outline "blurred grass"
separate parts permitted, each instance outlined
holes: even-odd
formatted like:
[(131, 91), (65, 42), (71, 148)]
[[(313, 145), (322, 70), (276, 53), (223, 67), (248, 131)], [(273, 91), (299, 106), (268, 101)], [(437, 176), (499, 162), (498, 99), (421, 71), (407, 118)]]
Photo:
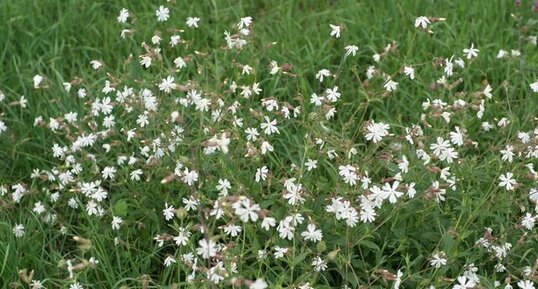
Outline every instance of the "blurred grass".
[[(532, 13), (526, 7), (516, 8), (511, 1), (491, 1), (485, 5), (479, 1), (354, 1), (350, 0), (330, 1), (299, 0), (291, 1), (235, 1), (214, 0), (197, 2), (177, 1), (171, 7), (171, 21), (181, 27), (189, 14), (201, 16), (203, 36), (195, 35), (196, 47), (217, 47), (223, 44), (223, 32), (236, 22), (239, 17), (250, 15), (255, 19), (257, 43), (250, 49), (257, 52), (239, 56), (238, 62), (247, 63), (274, 60), (290, 63), (300, 69), (300, 79), (287, 85), (297, 85), (305, 95), (320, 88), (313, 75), (323, 66), (335, 71), (339, 65), (344, 45), (357, 44), (362, 52), (352, 65), (363, 67), (371, 61), (371, 55), (393, 41), (399, 44), (398, 57), (404, 61), (416, 57), (432, 60), (436, 57), (462, 53), (461, 49), (475, 43), (481, 51), (479, 59), (470, 65), (482, 67), (482, 73), (464, 83), (465, 89), (477, 89), (476, 84), (487, 78), (498, 86), (505, 80), (519, 78), (504, 97), (516, 106), (510, 113), (519, 116), (529, 115), (528, 106), (517, 105), (530, 101), (528, 94), (523, 93), (536, 71), (538, 56), (534, 53), (522, 57), (515, 74), (512, 65), (500, 65), (494, 57), (499, 48), (521, 49), (520, 35), (512, 33), (517, 21), (510, 16), (511, 12)], [(136, 17), (154, 17), (154, 10), (164, 1), (84, 1), (80, 0), (48, 1), (23, 0), (19, 1), (0, 1), (0, 30), (3, 40), (0, 44), (0, 62), (2, 66), (0, 85), (10, 103), (23, 95), (29, 99), (29, 108), (23, 111), (9, 106), (2, 106), (2, 117), (10, 126), (8, 136), (1, 139), (0, 165), (5, 181), (23, 178), (33, 168), (46, 164), (46, 156), (52, 144), (43, 131), (32, 129), (34, 116), (55, 117), (68, 111), (78, 109), (79, 100), (67, 96), (61, 89), (61, 83), (78, 76), (84, 79), (94, 74), (89, 68), (89, 62), (94, 59), (100, 60), (113, 69), (120, 68), (126, 56), (137, 51), (129, 51), (119, 36), (122, 27), (116, 20), (119, 9), (126, 7)], [(399, 122), (417, 114), (424, 95), (435, 97), (427, 88), (427, 83), (419, 84), (374, 107), (374, 113), (381, 114), (389, 121)], [(435, 25), (436, 34), (419, 33), (413, 26), (413, 18), (420, 15), (445, 17), (448, 21)], [(33, 90), (31, 77), (36, 74), (44, 75), (55, 89)], [(341, 40), (336, 41), (328, 37), (329, 23), (340, 23), (346, 26)], [(153, 32), (161, 28), (157, 22), (138, 32), (149, 39)], [(356, 90), (355, 79), (349, 78), (344, 91)], [(396, 71), (402, 63), (393, 63), (383, 68), (387, 71)], [(274, 47), (266, 48), (272, 42), (279, 42)], [(429, 77), (418, 70), (418, 74), (425, 78)], [(427, 62), (423, 68), (430, 68)]]

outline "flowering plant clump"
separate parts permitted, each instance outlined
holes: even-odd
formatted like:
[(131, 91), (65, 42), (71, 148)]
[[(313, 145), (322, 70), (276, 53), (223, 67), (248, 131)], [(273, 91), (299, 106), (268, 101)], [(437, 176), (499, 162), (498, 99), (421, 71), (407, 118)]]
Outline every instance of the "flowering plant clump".
[[(536, 53), (536, 39), (529, 24), (516, 32), (524, 46), (496, 50), (472, 33), (462, 46), (453, 45), (445, 52), (410, 53), (416, 44), (405, 38), (365, 45), (360, 37), (351, 33), (355, 24), (343, 18), (319, 26), (321, 40), (332, 48), (310, 46), (318, 56), (331, 58), (315, 67), (292, 61), (295, 51), (286, 51), (294, 39), (266, 39), (256, 16), (241, 15), (212, 28), (217, 19), (170, 2), (153, 6), (149, 12), (120, 7), (113, 23), (118, 47), (113, 59), (92, 59), (73, 75), (48, 74), (37, 71), (28, 77), (27, 96), (9, 92), (0, 94), (2, 107), (23, 112), (37, 101), (32, 94), (48, 91), (68, 96), (75, 104), (32, 115), (31, 128), (46, 137), (46, 162), (22, 173), (22, 178), (0, 184), (0, 202), (7, 241), (0, 251), (6, 258), (16, 253), (21, 262), (1, 277), (15, 288), (284, 288), (510, 288), (533, 289), (538, 278), (538, 173), (534, 170), (538, 157), (538, 126), (535, 115), (525, 118), (515, 112), (520, 106), (537, 104), (538, 79), (522, 84), (518, 75), (526, 53)], [(407, 19), (405, 30), (421, 43), (436, 43), (438, 34), (449, 33), (450, 17), (419, 16)], [(507, 67), (511, 76), (503, 79), (481, 64), (490, 58)], [(0, 137), (12, 137), (11, 119), (0, 116)], [(37, 238), (50, 244), (50, 252), (20, 244), (35, 244)], [(523, 95), (521, 102), (514, 102), (515, 94)], [(37, 267), (31, 260), (39, 259), (42, 265)], [(521, 23), (524, 16), (512, 15)]]

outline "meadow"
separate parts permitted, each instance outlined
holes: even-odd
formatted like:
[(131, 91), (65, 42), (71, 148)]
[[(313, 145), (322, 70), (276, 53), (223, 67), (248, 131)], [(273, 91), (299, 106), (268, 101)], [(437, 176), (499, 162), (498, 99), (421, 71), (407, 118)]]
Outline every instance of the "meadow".
[(0, 204), (0, 288), (247, 288), (346, 289), (389, 288), (474, 288), (535, 289), (538, 278), (538, 62), (538, 1), (478, 1), (226, 0), (188, 1), (67, 0), (63, 1), (5, 0), (0, 1)]

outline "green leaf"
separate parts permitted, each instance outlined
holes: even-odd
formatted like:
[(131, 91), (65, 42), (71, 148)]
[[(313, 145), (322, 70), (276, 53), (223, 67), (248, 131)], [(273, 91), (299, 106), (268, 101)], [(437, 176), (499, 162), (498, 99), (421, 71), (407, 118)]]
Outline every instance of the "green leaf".
[(128, 211), (128, 206), (127, 202), (124, 199), (120, 199), (119, 202), (118, 200), (114, 206), (114, 210), (113, 210), (115, 215), (122, 217), (126, 216)]
[(306, 257), (309, 253), (308, 252), (304, 252), (299, 255), (295, 257), (292, 264), (294, 265), (292, 266), (295, 266), (302, 262)]
[(377, 251), (381, 251), (380, 250), (379, 246), (372, 242), (368, 240), (362, 240), (360, 243), (360, 245), (362, 245), (373, 250), (377, 252)]

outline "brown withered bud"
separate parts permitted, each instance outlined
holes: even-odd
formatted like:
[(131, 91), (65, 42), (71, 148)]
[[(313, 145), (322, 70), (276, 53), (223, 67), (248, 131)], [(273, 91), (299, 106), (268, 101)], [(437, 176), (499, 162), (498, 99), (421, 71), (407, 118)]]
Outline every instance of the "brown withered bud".
[(436, 57), (433, 61), (433, 65), (439, 67), (443, 67), (447, 64), (446, 63), (445, 59), (440, 57)]
[(78, 77), (75, 77), (74, 79), (70, 81), (70, 84), (73, 85), (80, 85), (83, 81), (84, 80)]
[(253, 157), (257, 154), (257, 150), (254, 145), (253, 145), (249, 142), (247, 142), (247, 154), (246, 152), (245, 157)]
[(390, 153), (386, 152), (382, 152), (378, 154), (377, 157), (379, 160), (390, 161), (392, 160), (392, 155)]
[(288, 63), (285, 63), (281, 65), (282, 71), (288, 72), (292, 70), (293, 69), (293, 65)]
[(34, 270), (31, 271), (29, 275), (27, 272), (27, 269), (23, 269), (18, 272), (19, 277), (21, 280), (22, 281), (27, 284), (30, 284), (32, 281), (34, 273)]
[(244, 197), (235, 195), (230, 195), (225, 198), (225, 202), (230, 203), (235, 203), (243, 199), (244, 199)]
[(164, 234), (161, 234), (157, 236), (157, 240), (169, 241), (172, 240), (172, 236), (166, 233), (162, 233)]
[(526, 233), (524, 234), (518, 239), (517, 244), (522, 245), (524, 244), (526, 240), (527, 235)]
[(446, 21), (446, 18), (440, 17), (429, 17), (427, 18), (431, 21), (430, 22), (434, 23), (439, 22)]
[(440, 168), (436, 166), (430, 166), (426, 168), (428, 169), (428, 170), (433, 173), (440, 173), (442, 171), (441, 168)]
[(259, 211), (258, 216), (263, 219), (269, 216), (270, 211), (266, 209), (261, 209), (263, 210)]
[(383, 280), (388, 281), (394, 281), (397, 279), (397, 275), (388, 271), (389, 270), (383, 269), (378, 269), (374, 272), (380, 275)]
[(167, 176), (161, 180), (161, 184), (165, 184), (170, 182), (176, 177), (175, 173), (171, 172), (173, 173), (171, 173)]
[(436, 195), (436, 191), (435, 193), (434, 189), (431, 188), (429, 189), (428, 190), (424, 192), (423, 197), (424, 199), (429, 201), (430, 200), (434, 199)]
[(139, 279), (141, 284), (142, 289), (147, 289), (150, 283), (151, 279), (152, 278), (148, 275), (142, 275)]

